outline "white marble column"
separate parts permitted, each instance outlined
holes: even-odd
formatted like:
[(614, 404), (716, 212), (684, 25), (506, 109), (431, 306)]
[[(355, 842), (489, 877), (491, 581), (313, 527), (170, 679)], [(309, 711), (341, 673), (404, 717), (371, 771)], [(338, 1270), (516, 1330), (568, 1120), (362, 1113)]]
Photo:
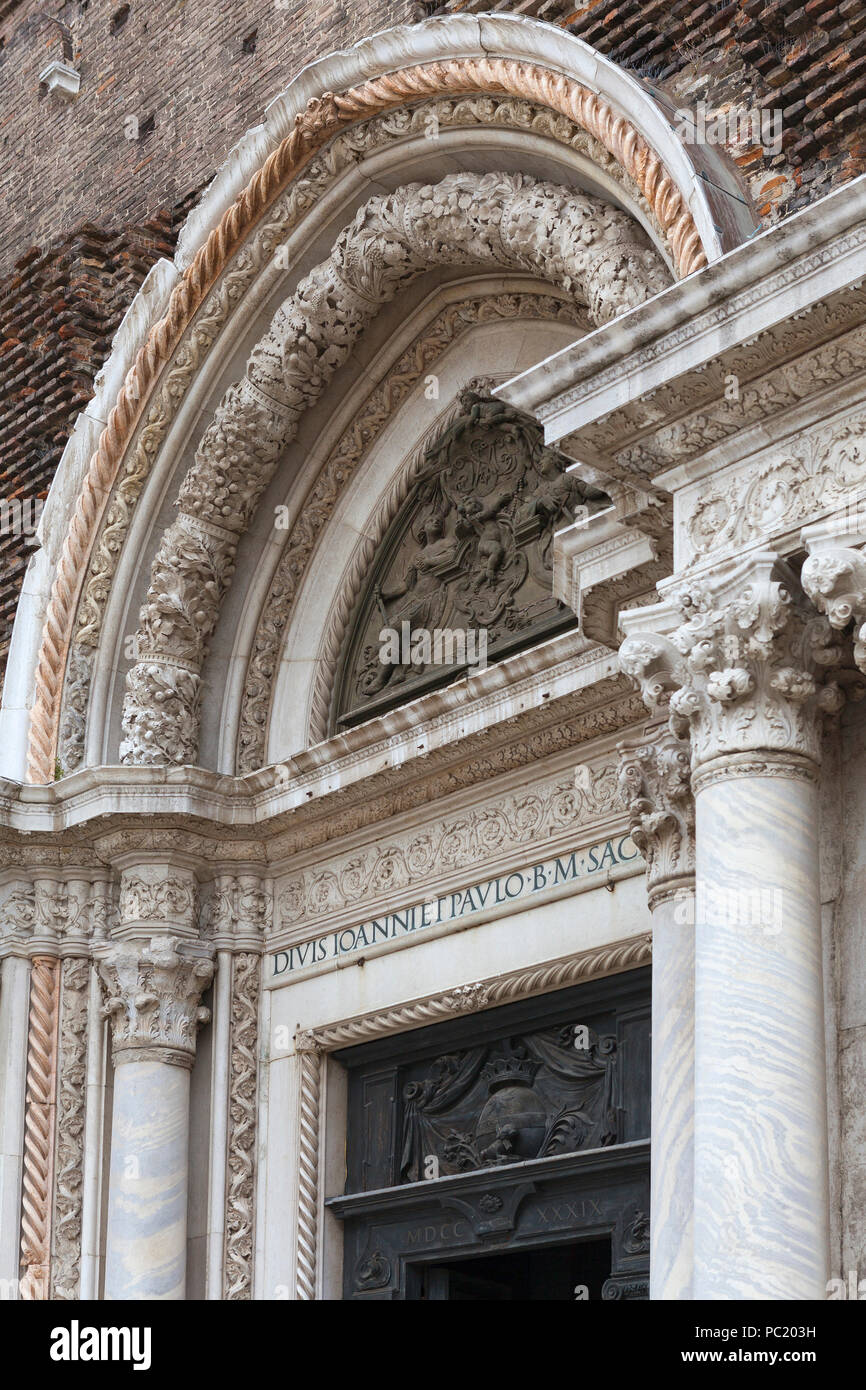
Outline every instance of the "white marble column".
[(829, 1216), (818, 843), (818, 800), (815, 770), (784, 759), (763, 763), (725, 758), (696, 776), (697, 861), (696, 984), (696, 1298), (824, 1298), (827, 1278)]
[(213, 976), (212, 949), (195, 942), (179, 942), (176, 936), (162, 935), (145, 942), (127, 939), (109, 948), (98, 963), (107, 999), (105, 1013), (111, 1018), (115, 1067), (106, 1247), (105, 1299), (181, 1299), (185, 1296), (187, 1228), (190, 1069), (193, 1065), (197, 1027), (210, 1017), (199, 1001)]
[(671, 638), (651, 631), (652, 609), (628, 621), (628, 636), (621, 655), (624, 668), (640, 680), (646, 701), (657, 711), (669, 702), (673, 732), (690, 735), (696, 811), (694, 1299), (823, 1299), (828, 1275), (828, 1187), (816, 797), (822, 714), (839, 710), (842, 694), (825, 673), (841, 656), (828, 623), (805, 601), (794, 574), (771, 553), (757, 552), (675, 592), (683, 621)]
[(694, 818), (688, 742), (673, 736), (664, 724), (649, 726), (641, 739), (619, 745), (621, 795), (630, 815), (630, 835), (646, 859), (648, 902), (653, 918), (652, 1001), (652, 1139), (650, 1257), (650, 1299), (681, 1300), (693, 1297), (694, 1057)]

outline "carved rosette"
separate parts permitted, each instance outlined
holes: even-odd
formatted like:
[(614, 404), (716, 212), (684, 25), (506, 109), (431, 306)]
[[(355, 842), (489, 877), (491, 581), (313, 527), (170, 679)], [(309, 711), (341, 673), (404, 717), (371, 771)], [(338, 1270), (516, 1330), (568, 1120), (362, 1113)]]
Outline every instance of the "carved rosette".
[(690, 748), (687, 740), (676, 736), (663, 724), (647, 732), (644, 741), (627, 741), (620, 744), (619, 788), (622, 801), (629, 814), (630, 835), (646, 861), (647, 888), (650, 906), (660, 893), (687, 886), (693, 881), (695, 869), (695, 816), (691, 780)]
[(693, 773), (698, 773), (715, 758), (741, 755), (778, 770), (784, 765), (792, 774), (811, 775), (820, 760), (821, 716), (839, 711), (845, 699), (840, 687), (827, 673), (842, 661), (842, 647), (833, 640), (832, 625), (806, 602), (793, 571), (771, 552), (759, 552), (744, 560), (721, 568), (713, 580), (691, 581), (671, 595), (683, 621), (670, 636), (637, 630), (653, 611), (645, 609), (620, 649), (620, 667), (639, 682), (645, 703), (654, 713), (669, 709), (671, 731), (679, 737), (690, 735)]
[(250, 355), (245, 378), (229, 388), (201, 442), (178, 498), (179, 515), (160, 540), (137, 636), (138, 661), (127, 676), (120, 761), (136, 764), (194, 763), (197, 757), (201, 668), (233, 573), (236, 545), (272, 475), (282, 449), (294, 437), (303, 414), (317, 400), (379, 309), (422, 273), (439, 265), (493, 265), (533, 272), (585, 302), (595, 323), (602, 323), (664, 288), (669, 276), (639, 227), (626, 215), (601, 201), (518, 174), (451, 174), (435, 185), (412, 184), (367, 202), (340, 235), (330, 258), (310, 272), (277, 312), (269, 330)]
[(152, 1059), (192, 1068), (198, 1028), (210, 1019), (210, 1010), (201, 1006), (201, 996), (213, 979), (214, 967), (208, 947), (179, 944), (176, 936), (153, 937), (149, 943), (125, 941), (112, 947), (99, 961), (99, 971), (106, 998), (103, 1014), (111, 1023), (115, 1065), (129, 1061)]

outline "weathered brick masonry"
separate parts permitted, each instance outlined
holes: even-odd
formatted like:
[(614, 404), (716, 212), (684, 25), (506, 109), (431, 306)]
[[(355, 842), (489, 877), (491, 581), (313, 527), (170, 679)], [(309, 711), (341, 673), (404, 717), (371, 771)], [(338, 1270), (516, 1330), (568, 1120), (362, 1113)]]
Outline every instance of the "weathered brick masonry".
[(743, 174), (761, 217), (768, 222), (789, 214), (866, 169), (866, 0), (806, 0), (697, 0), (622, 0), (618, 5), (602, 0), (578, 6), (571, 0), (520, 0), (507, 6), (491, 5), (488, 0), (450, 0), (425, 6), (429, 14), (476, 13), (502, 8), (562, 25), (620, 65), (641, 77), (654, 91), (675, 127), (677, 110), (704, 103), (708, 109), (723, 111), (733, 108), (779, 110), (782, 122), (782, 151), (768, 156), (755, 144), (727, 143), (728, 152)]
[[(682, 107), (781, 110), (782, 149), (771, 154), (752, 142), (727, 145), (762, 219), (777, 220), (866, 169), (866, 0), (707, 0), (627, 0), (576, 5), (570, 0), (452, 0), (244, 0), (222, 7), (207, 0), (71, 0), (48, 15), (43, 0), (0, 0), (0, 194), (4, 210), (0, 232), (0, 498), (44, 499), (75, 415), (85, 405), (118, 323), (154, 259), (170, 254), (185, 211), (246, 129), (260, 120), (265, 105), (306, 62), (384, 28), (437, 14), (507, 10), (561, 24), (638, 76), (653, 90), (671, 120)], [(0, 665), (2, 669), (27, 553), (28, 537), (0, 535)], [(71, 62), (81, 74), (81, 94), (69, 103), (39, 84), (39, 73), (54, 58)]]

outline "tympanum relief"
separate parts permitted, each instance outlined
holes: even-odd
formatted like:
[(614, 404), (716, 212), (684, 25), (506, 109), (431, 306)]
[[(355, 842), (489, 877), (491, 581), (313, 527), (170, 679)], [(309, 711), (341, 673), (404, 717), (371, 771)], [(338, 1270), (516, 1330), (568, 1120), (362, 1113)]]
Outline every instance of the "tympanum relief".
[(462, 395), (460, 413), (430, 446), (416, 484), (386, 535), (364, 590), (346, 644), (336, 701), (335, 726), (343, 728), (465, 673), (574, 623), (573, 614), (552, 596), (553, 532), (610, 504), (606, 496), (566, 471), (570, 462), (544, 443), (541, 429), (504, 404), (467, 391)]

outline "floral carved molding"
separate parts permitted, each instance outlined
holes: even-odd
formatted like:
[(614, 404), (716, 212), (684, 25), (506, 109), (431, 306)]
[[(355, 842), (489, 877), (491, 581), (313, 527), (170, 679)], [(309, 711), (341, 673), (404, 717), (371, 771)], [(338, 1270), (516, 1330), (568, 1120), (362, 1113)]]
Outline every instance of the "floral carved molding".
[(425, 98), (463, 93), (515, 96), (540, 103), (566, 117), (599, 141), (635, 181), (672, 248), (679, 275), (688, 274), (706, 264), (703, 249), (686, 198), (657, 155), (625, 116), (615, 111), (602, 97), (568, 78), (533, 64), (487, 58), (454, 60), (418, 66), (375, 79), (337, 95), (329, 93), (313, 101), (211, 233), (173, 292), (166, 315), (152, 330), (129, 371), (90, 464), (63, 549), (46, 618), (37, 671), (36, 699), (32, 716), (29, 774), (32, 781), (48, 781), (53, 774), (64, 669), (88, 558), (123, 457), (154, 388), (198, 309), (249, 233), (288, 184), (325, 144), (346, 128), (372, 116)]
[(422, 886), (452, 872), (477, 866), (529, 844), (539, 848), (573, 829), (620, 815), (616, 769), (611, 763), (582, 764), (580, 786), (571, 774), (552, 779), (450, 817), (439, 818), (417, 830), (335, 858), (290, 876), (281, 883), (277, 892), (278, 928), (320, 925), (321, 920), (405, 890), (420, 891)]

